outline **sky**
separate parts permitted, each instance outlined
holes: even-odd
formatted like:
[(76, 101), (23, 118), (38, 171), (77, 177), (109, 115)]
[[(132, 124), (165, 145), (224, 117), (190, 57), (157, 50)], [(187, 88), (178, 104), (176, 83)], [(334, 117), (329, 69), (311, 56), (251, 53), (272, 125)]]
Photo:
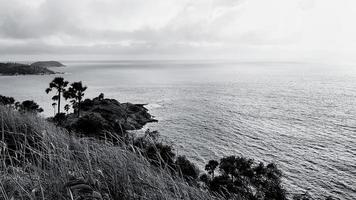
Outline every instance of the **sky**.
[(53, 58), (61, 60), (66, 59), (199, 59), (273, 60), (278, 61), (300, 61), (305, 60), (317, 62), (356, 62), (355, 56), (356, 48), (356, 0), (350, 0), (74, 0), (0, 0), (0, 59), (7, 60), (23, 59), (24, 60)]

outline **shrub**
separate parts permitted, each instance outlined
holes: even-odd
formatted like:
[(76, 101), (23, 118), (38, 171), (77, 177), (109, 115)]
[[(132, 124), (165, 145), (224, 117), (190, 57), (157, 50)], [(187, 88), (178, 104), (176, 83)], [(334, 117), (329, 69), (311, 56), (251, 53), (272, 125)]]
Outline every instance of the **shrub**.
[[(220, 173), (221, 174), (210, 179), (204, 179), (207, 183), (208, 186), (211, 191), (216, 192), (229, 198), (232, 196), (236, 196), (245, 199), (271, 199), (282, 200), (286, 199), (285, 191), (281, 185), (281, 179), (282, 174), (275, 164), (270, 164), (265, 167), (263, 163), (255, 164), (252, 159), (248, 159), (243, 157), (229, 156), (221, 159), (218, 164)], [(212, 175), (217, 165), (217, 161), (210, 160), (206, 167), (206, 171), (211, 175)]]
[(213, 179), (214, 177), (214, 173), (216, 169), (219, 164), (219, 162), (215, 160), (210, 160), (206, 166), (205, 165), (205, 169), (212, 177)]
[(184, 156), (178, 156), (175, 162), (176, 168), (177, 166), (177, 171), (181, 173), (181, 174), (185, 179), (189, 181), (198, 179), (199, 173), (199, 169), (191, 162)]
[(17, 106), (16, 104), (17, 109), (21, 112), (40, 113), (44, 111), (43, 110), (37, 103), (32, 100), (26, 100), (21, 103), (17, 102)]
[(12, 97), (9, 97), (1, 95), (0, 96), (0, 105), (10, 106), (14, 105), (15, 101), (16, 100)]

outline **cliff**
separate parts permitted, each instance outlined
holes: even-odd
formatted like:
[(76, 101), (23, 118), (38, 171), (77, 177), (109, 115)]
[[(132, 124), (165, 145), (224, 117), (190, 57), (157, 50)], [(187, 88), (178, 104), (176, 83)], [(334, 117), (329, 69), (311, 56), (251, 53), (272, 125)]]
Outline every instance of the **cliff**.
[(149, 113), (143, 104), (121, 103), (114, 99), (105, 99), (95, 98), (93, 99), (87, 99), (82, 102), (80, 108), (80, 117), (77, 116), (77, 113), (72, 113), (65, 116), (65, 120), (62, 122), (62, 126), (71, 131), (72, 131), (89, 136), (103, 136), (103, 133), (109, 132), (118, 134), (122, 136), (126, 131), (131, 130), (137, 130), (143, 128), (147, 123), (158, 122)]

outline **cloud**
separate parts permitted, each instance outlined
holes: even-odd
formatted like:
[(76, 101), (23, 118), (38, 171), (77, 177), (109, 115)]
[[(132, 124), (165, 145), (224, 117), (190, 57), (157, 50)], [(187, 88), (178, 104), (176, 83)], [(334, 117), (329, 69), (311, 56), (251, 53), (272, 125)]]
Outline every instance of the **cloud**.
[(356, 17), (355, 11), (356, 3), (351, 0), (341, 0), (337, 2), (330, 0), (272, 0), (268, 1), (256, 0), (101, 0), (33, 0), (29, 1), (17, 0), (0, 0), (0, 53), (5, 54), (105, 54), (116, 55), (120, 54), (141, 55), (196, 55), (228, 55), (233, 58), (248, 54), (269, 55), (273, 52), (277, 57), (282, 52), (291, 52), (295, 55), (302, 55), (315, 51), (321, 52), (326, 51), (345, 52), (346, 54), (356, 49), (355, 30), (352, 20)]

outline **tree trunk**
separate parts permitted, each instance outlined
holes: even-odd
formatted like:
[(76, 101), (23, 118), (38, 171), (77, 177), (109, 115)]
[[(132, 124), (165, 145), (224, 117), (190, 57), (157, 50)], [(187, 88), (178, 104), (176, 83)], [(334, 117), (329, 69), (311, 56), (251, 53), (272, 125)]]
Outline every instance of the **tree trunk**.
[(78, 101), (77, 115), (78, 119), (80, 116), (80, 105), (81, 101), (79, 100)]
[(60, 106), (61, 94), (61, 90), (59, 90), (58, 95), (58, 112), (57, 112), (59, 115), (60, 111)]

